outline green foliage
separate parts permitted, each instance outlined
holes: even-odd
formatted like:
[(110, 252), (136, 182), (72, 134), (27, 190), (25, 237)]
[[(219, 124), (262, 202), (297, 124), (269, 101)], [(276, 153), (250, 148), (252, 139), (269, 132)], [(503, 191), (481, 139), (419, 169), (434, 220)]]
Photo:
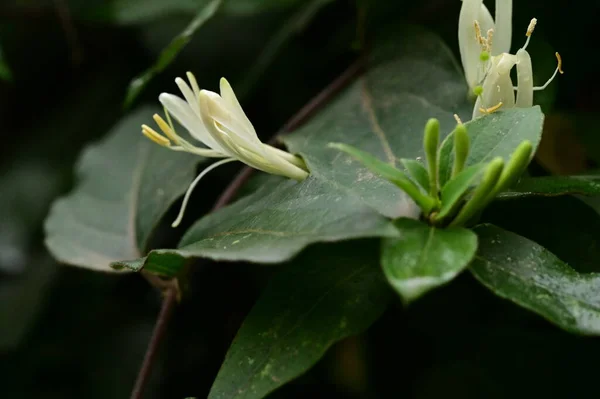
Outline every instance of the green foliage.
[(376, 244), (373, 240), (318, 247), (308, 251), (290, 264), (283, 265), (283, 269), (269, 283), (243, 323), (230, 348), (208, 397), (213, 398), (241, 397), (246, 398), (261, 398), (275, 389), (304, 373), (319, 360), (333, 343), (364, 331), (380, 316), (389, 301), (390, 293), (379, 271)]
[[(513, 38), (519, 38), (533, 15), (540, 21), (531, 45), (534, 84), (543, 84), (555, 67), (554, 51), (563, 52), (567, 73), (534, 97), (534, 107), (487, 106), (490, 114), (471, 120), (473, 104), (458, 57), (457, 30), (459, 2), (450, 8), (427, 2), (300, 0), (89, 0), (52, 1), (12, 0), (0, 6), (0, 115), (4, 123), (0, 163), (0, 348), (3, 397), (128, 397), (150, 337), (163, 294), (175, 287), (175, 302), (165, 301), (158, 326), (167, 329), (145, 386), (144, 398), (385, 397), (584, 397), (593, 395), (594, 360), (600, 349), (594, 337), (600, 335), (600, 185), (596, 165), (600, 148), (595, 138), (594, 62), (584, 56), (596, 43), (580, 32), (594, 24), (598, 6), (588, 5), (585, 13), (557, 9), (539, 1), (514, 5)], [(170, 135), (157, 145), (140, 134), (141, 124), (151, 125), (160, 91), (173, 92), (173, 78), (193, 70), (198, 83), (168, 110), (178, 131), (192, 146), (217, 148), (205, 156), (227, 154), (227, 166), (206, 170), (205, 159), (189, 153)], [(282, 177), (288, 165), (300, 165), (310, 173), (302, 182)], [(222, 76), (233, 82), (241, 109), (230, 92), (214, 93)], [(180, 228), (170, 228), (186, 189), (187, 208)], [(245, 169), (242, 161), (281, 176)], [(559, 36), (550, 28), (563, 25)]]
[(155, 109), (144, 108), (137, 111), (118, 124), (101, 143), (92, 146), (85, 150), (78, 163), (77, 174), (79, 185), (71, 194), (55, 202), (45, 225), (47, 237), (46, 245), (57, 259), (68, 264), (104, 271), (112, 271), (106, 266), (111, 262), (121, 259), (133, 259), (144, 253), (155, 227), (169, 207), (183, 192), (192, 179), (199, 158), (185, 154), (171, 153), (153, 144), (138, 133), (141, 124), (151, 119)]

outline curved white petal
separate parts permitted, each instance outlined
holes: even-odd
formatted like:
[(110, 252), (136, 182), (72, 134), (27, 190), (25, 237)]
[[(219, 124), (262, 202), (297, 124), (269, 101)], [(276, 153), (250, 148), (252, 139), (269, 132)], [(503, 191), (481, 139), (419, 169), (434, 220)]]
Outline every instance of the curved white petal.
[(524, 108), (533, 106), (533, 87), (532, 64), (530, 56), (526, 50), (520, 49), (516, 55), (518, 60), (517, 67), (517, 76), (518, 82), (516, 100), (516, 107)]
[(248, 138), (260, 144), (260, 141), (252, 124), (246, 115), (233, 90), (230, 84), (225, 78), (221, 78), (220, 83), (220, 88), (221, 96), (228, 105), (235, 118), (244, 127), (244, 131), (248, 136)]
[(480, 11), (483, 5), (482, 0), (463, 0), (459, 16), (458, 38), (462, 64), (465, 73), (465, 77), (470, 88), (471, 89), (477, 85), (479, 61), (479, 57), (481, 49), (476, 37), (474, 25), (474, 21), (479, 19)]
[(184, 80), (180, 78), (175, 78), (175, 82), (179, 88), (190, 108), (197, 116), (200, 116), (198, 101), (192, 90)]
[(495, 29), (494, 42), (492, 48), (492, 55), (497, 55), (503, 53), (508, 53), (510, 52), (512, 37), (512, 6), (513, 8), (512, 0), (496, 0), (495, 13)]
[(167, 93), (160, 93), (159, 100), (167, 110), (194, 138), (210, 148), (220, 152), (224, 152), (222, 148), (211, 136), (204, 125), (201, 118), (195, 114), (187, 102), (177, 96)]

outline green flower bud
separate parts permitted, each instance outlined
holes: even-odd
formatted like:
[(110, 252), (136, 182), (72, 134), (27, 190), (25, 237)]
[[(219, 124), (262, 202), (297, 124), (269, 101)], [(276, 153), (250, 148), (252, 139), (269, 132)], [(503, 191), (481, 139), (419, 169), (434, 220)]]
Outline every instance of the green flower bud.
[(465, 163), (469, 153), (470, 147), (470, 142), (466, 127), (462, 124), (458, 124), (455, 129), (453, 133), (454, 155), (454, 160), (452, 172), (452, 178), (456, 177), (464, 168)]
[(493, 196), (488, 200), (490, 201), (499, 193), (507, 189), (515, 183), (523, 173), (529, 164), (533, 153), (533, 146), (531, 142), (527, 140), (525, 140), (516, 148), (503, 171), (493, 191)]
[(424, 132), (424, 138), (423, 142), (428, 166), (428, 170), (430, 182), (430, 193), (433, 198), (438, 198), (439, 187), (438, 182), (438, 152), (440, 132), (440, 125), (438, 120), (434, 118), (428, 120)]
[(474, 192), (472, 197), (467, 202), (460, 211), (456, 217), (449, 225), (450, 227), (463, 225), (469, 221), (472, 217), (484, 207), (491, 191), (494, 189), (499, 179), (504, 167), (504, 160), (500, 157), (495, 157), (488, 165), (481, 182)]

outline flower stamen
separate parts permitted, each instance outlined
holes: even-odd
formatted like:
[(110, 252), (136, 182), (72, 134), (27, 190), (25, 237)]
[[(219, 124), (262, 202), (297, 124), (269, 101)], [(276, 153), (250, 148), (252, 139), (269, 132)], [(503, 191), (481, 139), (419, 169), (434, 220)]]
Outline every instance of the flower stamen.
[(533, 87), (534, 92), (535, 91), (539, 91), (543, 90), (548, 87), (549, 84), (554, 80), (557, 75), (557, 73), (564, 74), (563, 70), (562, 69), (562, 60), (559, 53), (557, 52), (555, 53), (558, 63), (558, 64), (553, 74), (549, 79), (543, 86), (539, 86)]
[(537, 23), (537, 19), (535, 18), (533, 18), (530, 22), (527, 29), (526, 34), (527, 39), (523, 47), (521, 48), (524, 50), (526, 49), (530, 41), (532, 35), (535, 29)]

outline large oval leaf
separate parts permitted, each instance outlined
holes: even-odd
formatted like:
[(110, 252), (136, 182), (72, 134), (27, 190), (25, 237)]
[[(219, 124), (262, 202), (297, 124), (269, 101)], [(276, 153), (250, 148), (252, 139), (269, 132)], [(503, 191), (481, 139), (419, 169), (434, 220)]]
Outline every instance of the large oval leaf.
[(580, 199), (569, 196), (559, 197), (539, 197), (523, 198), (517, 201), (497, 201), (491, 204), (485, 211), (481, 220), (485, 223), (490, 223), (534, 241), (547, 249), (579, 272), (600, 272), (600, 248), (597, 244), (600, 233), (600, 216), (597, 211)]
[(478, 280), (496, 294), (537, 313), (559, 326), (571, 332), (592, 335), (600, 335), (600, 275), (595, 273), (591, 274), (580, 274), (543, 247), (523, 237), (492, 225), (482, 225), (475, 229), (479, 239), (479, 249), (470, 269)]
[(332, 344), (346, 337), (360, 333), (370, 326), (384, 310), (391, 294), (379, 270), (377, 242), (362, 241), (318, 248), (307, 252), (291, 264), (287, 265), (270, 283), (245, 320), (229, 350), (209, 395), (210, 399), (240, 398), (251, 399), (263, 398), (270, 392), (302, 374), (315, 364)]
[(383, 239), (381, 259), (383, 269), (388, 281), (406, 303), (414, 301), (427, 292), (450, 281), (466, 268), (477, 250), (477, 236), (470, 230), (463, 228), (455, 228), (439, 229), (411, 219), (400, 219), (394, 222), (400, 233), (400, 238)]
[(344, 191), (334, 189), (318, 179), (310, 178), (301, 183), (277, 178), (272, 179), (253, 194), (231, 205), (200, 220), (185, 235), (178, 250), (156, 250), (151, 252), (145, 262), (117, 262), (113, 266), (137, 270), (145, 264), (146, 270), (165, 275), (176, 275), (184, 263), (182, 258), (200, 256), (220, 260), (244, 260), (263, 263), (277, 263), (289, 259), (310, 243), (366, 237), (394, 236), (398, 234), (391, 221), (361, 203), (358, 198), (347, 196)]
[(47, 246), (56, 259), (65, 263), (107, 272), (114, 271), (108, 266), (112, 262), (120, 259), (135, 258), (144, 253), (154, 227), (172, 203), (183, 193), (194, 177), (196, 165), (201, 158), (191, 155), (167, 150), (151, 142), (139, 133), (141, 124), (152, 120), (154, 109), (144, 108), (123, 119), (103, 141), (87, 148), (79, 160), (77, 167), (78, 184), (74, 191), (54, 203), (45, 224)]

